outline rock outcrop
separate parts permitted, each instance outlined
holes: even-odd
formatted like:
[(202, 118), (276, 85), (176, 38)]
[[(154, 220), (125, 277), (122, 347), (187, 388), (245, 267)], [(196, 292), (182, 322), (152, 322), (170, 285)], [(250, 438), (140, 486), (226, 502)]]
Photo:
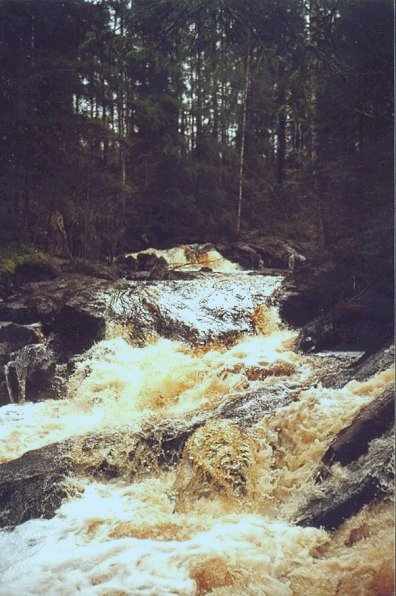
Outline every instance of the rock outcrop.
[(278, 238), (268, 237), (259, 237), (243, 241), (239, 241), (228, 244), (220, 244), (216, 245), (217, 250), (226, 258), (238, 263), (245, 269), (258, 269), (262, 268), (290, 270), (298, 269), (306, 260), (305, 256), (289, 243)]
[(4, 365), (6, 383), (10, 402), (15, 403), (21, 403), (25, 401), (37, 401), (43, 399), (56, 397), (56, 392), (54, 383), (54, 379), (56, 372), (56, 361), (55, 354), (44, 344), (34, 344), (25, 346), (15, 353), (10, 356), (10, 360)]
[(359, 411), (350, 424), (346, 427), (333, 439), (321, 460), (316, 475), (318, 494), (309, 498), (296, 517), (301, 525), (320, 527), (335, 529), (347, 518), (359, 511), (361, 507), (376, 499), (383, 498), (392, 494), (394, 478), (394, 390), (390, 388)]
[(72, 438), (60, 443), (50, 445), (27, 453), (15, 460), (0, 464), (0, 501), (2, 505), (2, 512), (0, 516), (0, 527), (11, 526), (39, 517), (49, 518), (53, 516), (70, 489), (66, 480), (74, 476), (87, 477), (103, 480), (122, 478), (129, 481), (153, 472), (160, 468), (168, 468), (178, 463), (187, 440), (196, 430), (212, 420), (230, 420), (242, 428), (248, 427), (258, 421), (262, 416), (287, 404), (293, 398), (285, 392), (279, 394), (277, 399), (272, 399), (272, 393), (265, 389), (238, 394), (231, 400), (225, 397), (213, 411), (200, 412), (190, 420), (179, 419), (148, 422), (137, 432), (132, 432), (126, 427), (104, 433)]
[(0, 527), (14, 526), (30, 519), (41, 517), (50, 518), (67, 495), (67, 490), (64, 482), (72, 467), (72, 462), (65, 454), (65, 447), (59, 444), (54, 444), (44, 448), (28, 452), (20, 458), (7, 463), (0, 465)]
[[(337, 290), (332, 289), (338, 283), (335, 279), (331, 282), (328, 293), (323, 297), (314, 290), (310, 299), (314, 301), (311, 307), (311, 320), (305, 321), (305, 306), (300, 312), (297, 307), (296, 299), (305, 300), (306, 291), (301, 291), (290, 297), (287, 290), (288, 282), (285, 283), (286, 293), (280, 300), (280, 314), (290, 323), (297, 323), (303, 326), (300, 333), (299, 344), (301, 349), (306, 352), (337, 347), (368, 350), (372, 353), (379, 349), (393, 337), (393, 323), (394, 319), (393, 304), (393, 290), (383, 282), (374, 285), (361, 294), (340, 300), (341, 292), (347, 293), (347, 286), (340, 277)], [(326, 289), (328, 283), (324, 279), (322, 288)], [(323, 311), (317, 316), (319, 308)]]
[(375, 500), (390, 497), (393, 492), (394, 484), (394, 433), (392, 429), (386, 434), (372, 441), (369, 446), (368, 452), (344, 467), (342, 474), (332, 474), (323, 481), (318, 488), (318, 496), (314, 496), (308, 499), (307, 503), (297, 512), (295, 519), (299, 525), (324, 528), (330, 530), (336, 529), (343, 521), (357, 512), (365, 505)]

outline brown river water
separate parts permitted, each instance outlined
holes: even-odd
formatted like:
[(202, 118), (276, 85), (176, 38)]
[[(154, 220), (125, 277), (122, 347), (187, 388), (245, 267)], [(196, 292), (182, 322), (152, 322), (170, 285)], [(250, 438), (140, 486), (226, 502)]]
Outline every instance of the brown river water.
[[(67, 399), (0, 407), (0, 462), (15, 459), (29, 450), (86, 433), (107, 431), (124, 426), (137, 431), (149, 420), (153, 429), (163, 421), (191, 421), (245, 392), (265, 388), (284, 404), (248, 425), (238, 425), (235, 420), (214, 418), (196, 430), (186, 443), (180, 462), (170, 469), (141, 470), (138, 476), (101, 482), (82, 478), (70, 479), (70, 499), (65, 501), (52, 520), (31, 520), (10, 531), (0, 532), (0, 596), (52, 595), (63, 596), (76, 594), (109, 596), (134, 595), (301, 596), (392, 595), (394, 510), (391, 501), (367, 506), (333, 533), (293, 524), (294, 511), (316, 490), (312, 476), (332, 437), (350, 422), (355, 414), (393, 382), (394, 370), (388, 369), (363, 382), (351, 381), (342, 389), (326, 388), (315, 382), (317, 372), (337, 362), (333, 354), (305, 356), (292, 351), (297, 333), (281, 324), (276, 307), (267, 302), (281, 282), (281, 277), (248, 275), (217, 255), (205, 258), (218, 272), (218, 293), (198, 281), (184, 282), (188, 296), (158, 289), (157, 300), (179, 312), (181, 318), (197, 328), (215, 324), (218, 310), (232, 311), (234, 295), (253, 317), (254, 333), (243, 332), (231, 345), (214, 341), (193, 346), (153, 334), (142, 347), (133, 344), (122, 326), (109, 319), (108, 338), (87, 351), (69, 382)], [(201, 300), (211, 303), (212, 320), (200, 311)], [(282, 396), (293, 393), (292, 401), (282, 402)], [(168, 259), (181, 260), (176, 250)], [(227, 328), (225, 316), (220, 323)], [(189, 266), (187, 257), (181, 266)]]

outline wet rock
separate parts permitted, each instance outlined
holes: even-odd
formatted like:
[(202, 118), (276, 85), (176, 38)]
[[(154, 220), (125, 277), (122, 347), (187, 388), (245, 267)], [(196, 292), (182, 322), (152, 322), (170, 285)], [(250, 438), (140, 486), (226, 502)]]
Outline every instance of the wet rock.
[(40, 324), (23, 325), (8, 321), (0, 321), (0, 343), (8, 346), (9, 352), (14, 351), (27, 344), (37, 343), (43, 340), (42, 328)]
[(72, 460), (65, 455), (65, 447), (60, 444), (55, 444), (29, 452), (17, 459), (0, 465), (0, 527), (14, 526), (28, 520), (41, 517), (48, 518), (52, 517), (68, 493), (65, 484), (65, 479), (72, 469)]
[[(11, 315), (14, 320), (37, 321), (41, 322), (43, 330), (47, 335), (54, 331), (58, 336), (58, 344), (60, 352), (60, 357), (64, 359), (89, 347), (104, 336), (106, 304), (103, 299), (103, 291), (111, 287), (114, 282), (80, 275), (65, 275), (49, 281), (25, 284), (18, 293), (0, 305), (0, 316)], [(25, 336), (18, 347), (36, 341)]]
[(182, 280), (165, 281), (140, 285), (136, 282), (127, 282), (114, 289), (113, 298), (110, 293), (110, 305), (112, 316), (128, 324), (133, 330), (136, 339), (144, 339), (146, 335), (155, 333), (163, 337), (185, 341), (194, 344), (202, 344), (210, 341), (235, 339), (244, 333), (255, 333), (252, 316), (256, 308), (267, 303), (273, 290), (280, 282), (280, 278), (276, 276), (268, 279), (259, 276), (253, 277), (244, 276), (239, 279), (236, 287), (235, 280), (223, 277), (201, 275), (198, 279), (193, 279), (186, 283)]
[(394, 434), (393, 430), (381, 437), (373, 440), (370, 444), (368, 452), (343, 468), (343, 474), (332, 474), (323, 481), (318, 488), (318, 495), (308, 498), (306, 503), (296, 514), (295, 519), (298, 524), (303, 526), (322, 527), (329, 530), (336, 529), (343, 521), (356, 513), (365, 505), (375, 500), (390, 497), (394, 489)]
[(353, 379), (360, 381), (364, 381), (376, 374), (387, 369), (393, 365), (395, 360), (395, 353), (394, 344), (389, 345), (388, 340), (383, 347), (374, 353), (366, 352), (348, 367), (336, 370), (321, 377), (322, 384), (327, 387), (342, 387)]
[(394, 424), (395, 405), (394, 402), (394, 391), (389, 389), (360, 410), (351, 423), (338, 434), (331, 443), (322, 458), (322, 464), (325, 468), (337, 462), (345, 465), (357, 459), (358, 457), (367, 452), (369, 444), (373, 439), (379, 437), (391, 428)]
[(0, 406), (6, 405), (9, 404), (9, 395), (7, 385), (4, 377), (0, 382)]
[(277, 269), (291, 269), (298, 268), (307, 258), (299, 252), (289, 243), (281, 239), (272, 237), (258, 237), (228, 244), (222, 244), (216, 245), (217, 250), (224, 256), (232, 261), (239, 263), (243, 268), (250, 269), (268, 268)]
[(65, 357), (88, 350), (95, 342), (102, 340), (105, 336), (106, 322), (103, 309), (100, 309), (95, 302), (87, 303), (83, 304), (79, 298), (72, 298), (60, 310), (56, 315), (50, 329), (58, 336), (58, 340), (57, 344)]
[(168, 269), (168, 264), (164, 257), (155, 255), (154, 253), (140, 253), (136, 256), (137, 268), (138, 271), (151, 271), (155, 268), (162, 269)]
[[(335, 348), (364, 350), (368, 352), (367, 356), (375, 352), (393, 338), (393, 317), (391, 313), (387, 314), (383, 311), (369, 310), (362, 305), (346, 305), (342, 308), (339, 304), (305, 325), (301, 330), (297, 345), (303, 352)], [(349, 307), (347, 311), (345, 306)]]
[(274, 299), (278, 301), (281, 316), (287, 323), (302, 327), (300, 338), (300, 348), (304, 351), (333, 348), (338, 347), (376, 351), (389, 339), (393, 338), (393, 290), (384, 282), (378, 282), (359, 295), (353, 296), (350, 285), (351, 274), (340, 269), (322, 268), (322, 272), (310, 281), (305, 280), (307, 271), (289, 276)]
[(220, 245), (216, 247), (221, 254), (228, 259), (234, 262), (236, 262), (244, 268), (249, 269), (258, 269), (263, 264), (261, 260), (260, 255), (256, 250), (246, 243), (239, 242), (228, 245)]
[(130, 255), (121, 255), (115, 258), (115, 263), (118, 267), (120, 272), (120, 276), (128, 278), (130, 274), (136, 272), (138, 268), (137, 260), (134, 256)]
[(232, 400), (227, 400), (217, 408), (213, 415), (215, 417), (233, 420), (240, 426), (245, 427), (249, 427), (257, 423), (266, 415), (276, 410), (289, 404), (296, 398), (293, 389), (283, 382), (271, 383), (271, 387), (263, 387), (253, 391), (246, 392), (233, 396)]
[(103, 480), (118, 478), (132, 479), (138, 474), (147, 475), (160, 465), (170, 465), (176, 455), (181, 452), (188, 436), (196, 426), (192, 426), (187, 432), (185, 425), (178, 431), (177, 424), (173, 424), (172, 428), (148, 425), (138, 433), (133, 433), (124, 428), (99, 435), (78, 437), (31, 451), (12, 461), (0, 464), (0, 527), (14, 526), (30, 519), (42, 517), (51, 518), (70, 492), (66, 481), (69, 477), (78, 475)]
[(364, 381), (378, 372), (385, 370), (394, 364), (395, 360), (395, 348), (394, 344), (388, 345), (387, 343), (380, 349), (373, 353), (365, 353), (362, 358), (360, 358), (352, 372), (353, 378), (359, 381)]
[(260, 419), (263, 415), (285, 404), (291, 398), (285, 395), (272, 401), (270, 393), (262, 391), (239, 394), (232, 399), (227, 398), (213, 411), (198, 412), (192, 419), (167, 419), (146, 422), (138, 432), (131, 431), (127, 427), (115, 429), (111, 432), (78, 437), (32, 451), (15, 460), (0, 465), (0, 501), (2, 505), (2, 514), (0, 514), (0, 526), (15, 525), (24, 521), (38, 517), (52, 517), (67, 494), (65, 479), (70, 476), (83, 476), (103, 480), (122, 478), (129, 481), (156, 472), (160, 469), (168, 469), (179, 463), (187, 439), (199, 428), (211, 420), (222, 419), (230, 420), (242, 428), (250, 426)]
[(20, 403), (26, 401), (37, 401), (43, 399), (56, 397), (55, 389), (53, 383), (56, 370), (56, 361), (54, 353), (42, 344), (37, 345), (29, 345), (25, 346), (12, 355), (11, 359), (5, 366), (5, 375), (9, 398), (10, 403)]
[(62, 269), (63, 273), (78, 274), (99, 279), (114, 281), (120, 277), (121, 273), (119, 266), (115, 262), (113, 265), (109, 265), (99, 262), (95, 262), (84, 259), (75, 259), (65, 264)]

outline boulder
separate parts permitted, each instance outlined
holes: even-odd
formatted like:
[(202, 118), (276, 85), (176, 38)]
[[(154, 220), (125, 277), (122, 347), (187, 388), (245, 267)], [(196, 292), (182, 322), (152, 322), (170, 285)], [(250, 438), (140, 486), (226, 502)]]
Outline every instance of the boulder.
[(5, 321), (10, 321), (21, 324), (31, 324), (38, 320), (35, 312), (29, 307), (24, 298), (14, 297), (0, 301), (0, 320)]
[(278, 238), (270, 237), (257, 237), (253, 239), (242, 240), (228, 244), (222, 244), (216, 245), (216, 249), (225, 257), (236, 262), (246, 269), (258, 269), (263, 268), (287, 270), (297, 268), (306, 261), (306, 257), (293, 247), (290, 243)]
[(168, 266), (167, 262), (165, 258), (161, 256), (160, 257), (153, 253), (147, 252), (137, 253), (136, 259), (137, 267), (137, 271), (151, 271), (155, 268), (167, 268)]
[(360, 410), (349, 425), (342, 430), (332, 441), (322, 458), (322, 464), (325, 469), (337, 462), (345, 466), (367, 452), (369, 444), (372, 440), (381, 436), (393, 426), (394, 422), (395, 409), (394, 398), (394, 391), (391, 389), (386, 391)]
[(40, 324), (23, 325), (8, 321), (0, 321), (0, 344), (8, 346), (9, 352), (12, 352), (27, 344), (37, 343), (43, 340), (42, 328)]
[(78, 296), (76, 299), (72, 298), (57, 312), (50, 328), (57, 336), (57, 345), (62, 354), (63, 359), (69, 357), (74, 354), (83, 352), (89, 348), (96, 342), (105, 338), (106, 322), (104, 314), (104, 309), (100, 309), (94, 301), (83, 304)]
[(65, 453), (65, 447), (61, 444), (53, 444), (46, 447), (26, 453), (20, 458), (0, 465), (0, 501), (1, 505), (0, 514), (0, 527), (14, 526), (28, 520), (41, 517), (48, 518), (52, 517), (68, 493), (65, 484), (65, 479), (72, 469), (72, 460)]
[(347, 367), (342, 369), (338, 366), (336, 371), (326, 372), (320, 379), (321, 383), (327, 387), (342, 387), (350, 381), (354, 379), (358, 381), (365, 381), (379, 372), (385, 370), (393, 365), (395, 360), (395, 355), (394, 344), (390, 344), (387, 340), (384, 345), (377, 351), (373, 353), (369, 350)]
[(120, 276), (128, 278), (128, 275), (132, 273), (137, 271), (138, 266), (137, 264), (137, 260), (134, 256), (130, 255), (121, 255), (115, 258), (115, 263), (119, 270)]
[(394, 428), (384, 435), (371, 441), (367, 453), (345, 466), (343, 474), (331, 474), (321, 483), (316, 495), (308, 497), (306, 503), (296, 512), (295, 521), (301, 526), (322, 527), (328, 530), (334, 530), (346, 519), (358, 512), (362, 507), (375, 500), (391, 497), (394, 489)]
[(362, 302), (358, 303), (348, 302), (338, 302), (331, 308), (302, 327), (298, 342), (300, 349), (304, 352), (338, 347), (352, 349), (358, 349), (374, 353), (393, 337), (393, 301), (385, 298), (369, 304)]
[(175, 455), (181, 451), (188, 436), (185, 427), (178, 429), (174, 422), (171, 429), (169, 424), (163, 428), (147, 426), (138, 435), (124, 429), (115, 430), (111, 433), (74, 438), (31, 451), (16, 459), (0, 465), (0, 527), (14, 526), (34, 518), (51, 518), (66, 497), (70, 496), (70, 484), (66, 483), (70, 476), (76, 475), (108, 480), (118, 477), (123, 477), (130, 480), (138, 473), (147, 474), (154, 466), (171, 464)]
[(20, 403), (26, 401), (36, 401), (47, 398), (52, 398), (56, 397), (54, 385), (53, 384), (56, 371), (56, 363), (55, 354), (43, 344), (25, 346), (15, 353), (11, 355), (11, 360), (4, 366), (6, 382), (9, 396), (10, 403)]
[(48, 336), (52, 331), (58, 335), (57, 345), (61, 359), (66, 359), (71, 355), (82, 351), (104, 337), (106, 304), (103, 293), (110, 288), (114, 282), (106, 280), (74, 274), (61, 276), (51, 281), (28, 283), (21, 287), (19, 291), (0, 305), (0, 317), (9, 316), (13, 323), (3, 323), (0, 332), (5, 338), (12, 335), (21, 339), (19, 345), (14, 344), (12, 352), (26, 344), (34, 343), (36, 339), (32, 337), (34, 326), (17, 324), (16, 321), (40, 322), (44, 333)]
[[(298, 523), (305, 526), (324, 527), (331, 530), (336, 528), (347, 518), (354, 514), (371, 501), (389, 496), (393, 493), (394, 469), (394, 388), (388, 388), (383, 393), (361, 409), (349, 424), (334, 437), (319, 463), (315, 478), (318, 487), (317, 494), (308, 497), (306, 502), (295, 515)], [(343, 472), (333, 470), (336, 465), (343, 467)]]
[(68, 261), (62, 268), (63, 273), (78, 274), (99, 279), (103, 279), (113, 281), (119, 278), (121, 273), (119, 267), (115, 262), (113, 265), (105, 264), (101, 262), (96, 262), (80, 258), (72, 261)]
[(135, 340), (143, 342), (146, 336), (155, 333), (162, 337), (189, 342), (191, 344), (202, 344), (213, 340), (229, 341), (234, 340), (243, 334), (255, 332), (253, 317), (256, 307), (267, 304), (273, 287), (280, 283), (278, 277), (274, 276), (272, 285), (261, 276), (252, 277), (240, 276), (236, 287), (235, 280), (223, 277), (211, 276), (199, 274), (197, 279), (191, 279), (187, 285), (183, 280), (167, 280), (142, 284), (124, 281), (114, 290), (109, 315), (127, 324), (133, 331)]

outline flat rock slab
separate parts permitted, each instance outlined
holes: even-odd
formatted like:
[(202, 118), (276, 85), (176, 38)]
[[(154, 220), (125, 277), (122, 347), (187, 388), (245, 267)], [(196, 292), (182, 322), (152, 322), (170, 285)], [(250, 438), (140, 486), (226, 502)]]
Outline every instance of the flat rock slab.
[(267, 277), (243, 275), (228, 277), (224, 275), (210, 276), (203, 274), (201, 278), (187, 281), (180, 280), (136, 283), (131, 281), (120, 284), (119, 289), (107, 294), (107, 299), (114, 317), (131, 324), (136, 334), (144, 339), (145, 334), (154, 332), (163, 337), (195, 343), (205, 343), (209, 341), (255, 332), (252, 316), (257, 306), (268, 304), (272, 294), (282, 281), (282, 277), (275, 275)]

